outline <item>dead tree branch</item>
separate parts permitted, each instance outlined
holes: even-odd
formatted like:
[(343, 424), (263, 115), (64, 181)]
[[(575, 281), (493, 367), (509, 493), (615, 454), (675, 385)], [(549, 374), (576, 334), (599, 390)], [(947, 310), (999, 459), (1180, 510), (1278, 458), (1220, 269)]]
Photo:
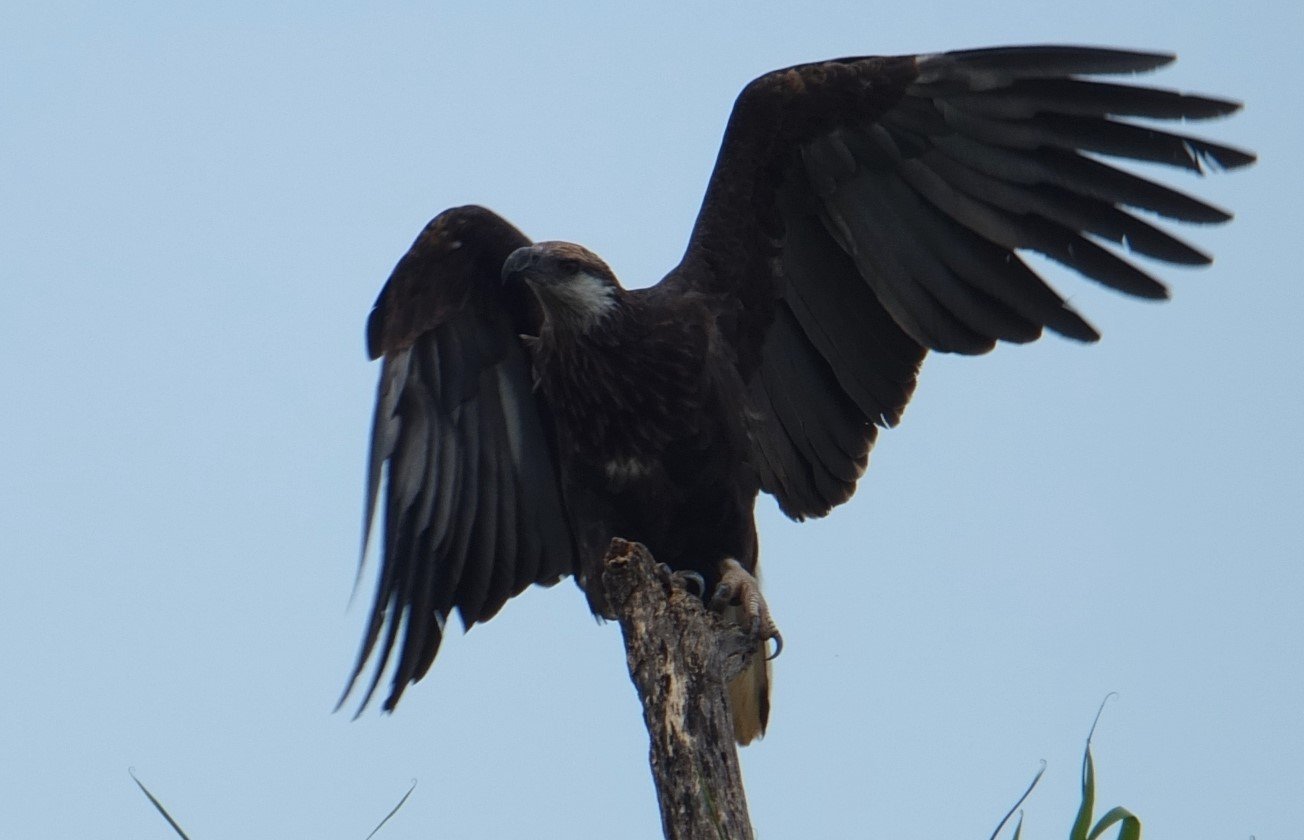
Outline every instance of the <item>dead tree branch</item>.
[(650, 740), (650, 763), (657, 790), (666, 840), (751, 840), (752, 836), (726, 693), (727, 682), (740, 672), (756, 649), (756, 639), (704, 608), (701, 600), (673, 584), (665, 567), (658, 567), (644, 546), (618, 539), (613, 541), (604, 562), (603, 585), (623, 631), (630, 674), (641, 699)]

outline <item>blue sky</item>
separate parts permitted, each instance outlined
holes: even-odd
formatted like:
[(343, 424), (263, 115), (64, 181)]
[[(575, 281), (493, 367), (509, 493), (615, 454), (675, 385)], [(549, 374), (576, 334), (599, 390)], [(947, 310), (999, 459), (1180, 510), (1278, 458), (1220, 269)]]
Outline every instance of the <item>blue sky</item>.
[(1151, 837), (1296, 838), (1304, 821), (1304, 685), (1301, 283), (1293, 248), (1301, 234), (1300, 12), (1287, 4), (1105, 1), (1065, 8), (1031, 2), (900, 4), (553, 4), (391, 4), (18, 4), (0, 31), (0, 388), (7, 398), (0, 441), (0, 652), (6, 688), (0, 718), (0, 837), (173, 836), (128, 778), (132, 766), (194, 837), (363, 838), (416, 778), (416, 791), (380, 837), (609, 836), (660, 837), (643, 729), (615, 626), (596, 626), (571, 583), (522, 595), (489, 624), (448, 640), (432, 672), (391, 716), (330, 714), (360, 638), (374, 567), (352, 605), (367, 429), (377, 369), (364, 358), (361, 329), (376, 291), (424, 221), (446, 206), (474, 201), (496, 209), (537, 239), (566, 238), (594, 248), (630, 286), (652, 282), (679, 259), (734, 95), (753, 75), (801, 60), (1017, 43), (1068, 42), (1176, 50), (1182, 59), (1153, 83), (1244, 99), (1245, 113), (1195, 130), (1260, 152), (1261, 164), (1233, 175), (1164, 177), (1238, 213), (1233, 225), (1186, 232), (1218, 260), (1205, 270), (1161, 269), (1175, 296), (1163, 305), (1124, 300), (1057, 271), (1053, 280), (1106, 336), (1092, 348), (1053, 338), (976, 359), (931, 358), (901, 428), (883, 435), (857, 497), (826, 520), (793, 526), (765, 499), (759, 517), (766, 588), (784, 634), (770, 735), (741, 759), (758, 836), (986, 837), (1045, 758), (1050, 768), (1027, 808), (1026, 837), (1063, 836), (1074, 813), (1081, 745), (1101, 697), (1116, 690), (1096, 735), (1100, 803), (1134, 809)]

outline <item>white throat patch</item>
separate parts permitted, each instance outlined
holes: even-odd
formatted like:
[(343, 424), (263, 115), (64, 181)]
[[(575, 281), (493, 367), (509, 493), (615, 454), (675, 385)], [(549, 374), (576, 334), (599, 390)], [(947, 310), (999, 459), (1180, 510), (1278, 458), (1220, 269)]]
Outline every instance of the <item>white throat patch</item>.
[(534, 288), (550, 320), (557, 326), (579, 332), (584, 332), (602, 320), (616, 305), (616, 288), (591, 274), (581, 272), (561, 281)]

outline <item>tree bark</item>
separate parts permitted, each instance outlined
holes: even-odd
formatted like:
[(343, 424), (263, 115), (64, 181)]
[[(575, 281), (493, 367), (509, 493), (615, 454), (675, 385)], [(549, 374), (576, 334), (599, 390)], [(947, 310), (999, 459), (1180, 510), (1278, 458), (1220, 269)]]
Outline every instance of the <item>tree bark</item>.
[(664, 566), (658, 566), (644, 546), (616, 538), (604, 559), (603, 586), (623, 632), (629, 670), (642, 704), (650, 741), (650, 762), (660, 805), (664, 836), (671, 840), (751, 840), (752, 836), (726, 692), (728, 681), (741, 672), (758, 645), (744, 630), (705, 608), (701, 600), (675, 584)]

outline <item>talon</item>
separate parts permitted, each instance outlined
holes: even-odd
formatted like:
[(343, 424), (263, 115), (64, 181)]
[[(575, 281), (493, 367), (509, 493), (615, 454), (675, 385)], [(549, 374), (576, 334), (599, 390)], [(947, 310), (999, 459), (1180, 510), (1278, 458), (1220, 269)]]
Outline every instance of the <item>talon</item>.
[(766, 655), (766, 660), (769, 661), (778, 657), (782, 651), (783, 647), (783, 641), (781, 635), (776, 628), (773, 633), (774, 634), (768, 638), (774, 640), (775, 646), (773, 653)]
[(699, 599), (703, 598), (706, 590), (705, 581), (702, 575), (696, 572), (687, 570), (682, 570), (671, 573), (672, 579), (677, 582), (685, 588), (690, 590)]

